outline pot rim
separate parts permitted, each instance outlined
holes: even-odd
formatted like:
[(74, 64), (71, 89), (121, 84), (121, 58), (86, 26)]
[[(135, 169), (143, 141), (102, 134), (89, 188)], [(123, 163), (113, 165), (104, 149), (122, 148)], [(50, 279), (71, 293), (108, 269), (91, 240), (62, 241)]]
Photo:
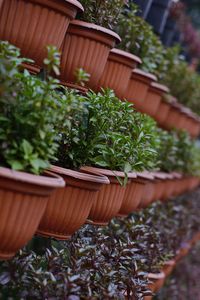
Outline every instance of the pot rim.
[[(75, 0), (62, 0), (63, 3), (62, 4), (60, 0), (60, 4), (64, 6), (64, 5), (69, 4), (73, 6), (81, 12), (84, 12), (84, 9), (82, 5), (79, 1)], [(28, 1), (36, 4), (40, 3), (39, 4), (42, 6), (51, 7), (54, 7), (56, 3), (55, 2), (57, 1), (54, 1), (50, 0), (52, 1), (36, 0), (30, 0)], [(61, 11), (61, 7), (60, 10), (64, 15), (65, 13), (64, 14), (65, 10)], [(51, 2), (53, 5), (51, 6)]]
[(152, 81), (157, 81), (157, 78), (154, 74), (148, 73), (140, 69), (137, 68), (132, 71), (132, 75), (134, 74), (135, 76), (135, 74), (141, 77), (148, 79)]
[(116, 54), (117, 55), (122, 56), (128, 59), (137, 63), (137, 64), (141, 64), (142, 62), (142, 60), (137, 56), (133, 54), (123, 50), (115, 48), (114, 48), (110, 50), (110, 53)]
[(125, 176), (126, 176), (124, 172), (120, 171), (118, 171), (106, 169), (96, 167), (84, 166), (85, 167), (81, 167), (81, 170), (89, 171), (90, 172), (94, 172), (100, 174), (106, 175), (107, 176), (116, 177), (120, 177), (125, 178)]
[(146, 179), (151, 181), (154, 180), (154, 177), (152, 173), (150, 172), (144, 171), (142, 172), (137, 172), (136, 175), (137, 173), (137, 178)]
[(165, 273), (162, 271), (158, 272), (160, 273), (148, 273), (147, 276), (148, 279), (153, 279), (157, 280), (160, 279), (164, 279), (165, 277)]
[[(97, 173), (93, 175), (86, 173), (69, 169), (68, 169), (61, 167), (53, 165), (52, 165), (50, 170), (60, 175), (72, 177), (79, 180), (92, 182), (104, 184), (110, 184), (110, 183), (109, 179), (105, 176), (101, 175)], [(82, 170), (82, 169), (83, 168), (79, 169)], [(83, 170), (84, 172), (84, 169)]]
[(44, 171), (44, 175), (37, 175), (31, 173), (13, 170), (9, 168), (1, 167), (0, 168), (0, 177), (2, 177), (19, 182), (27, 183), (41, 186), (45, 187), (58, 188), (64, 187), (65, 185), (63, 178), (56, 174), (48, 170)]
[(158, 91), (158, 92), (165, 93), (169, 93), (170, 91), (168, 87), (162, 84), (156, 82), (152, 82), (150, 87)]
[(69, 27), (70, 25), (74, 25), (77, 26), (75, 25), (85, 28), (90, 29), (94, 31), (100, 32), (112, 37), (115, 38), (116, 42), (119, 43), (121, 42), (121, 39), (119, 35), (113, 31), (104, 27), (97, 25), (93, 23), (86, 22), (84, 21), (78, 20), (74, 19), (76, 20), (71, 21)]

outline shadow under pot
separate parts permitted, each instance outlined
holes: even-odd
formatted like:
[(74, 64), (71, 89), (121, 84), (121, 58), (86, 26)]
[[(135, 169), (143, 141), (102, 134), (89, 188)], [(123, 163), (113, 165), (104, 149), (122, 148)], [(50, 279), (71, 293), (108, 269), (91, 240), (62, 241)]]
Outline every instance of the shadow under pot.
[(137, 173), (129, 173), (128, 176), (129, 180), (130, 178), (130, 183), (127, 185), (124, 198), (122, 202), (122, 204), (120, 210), (118, 214), (119, 217), (125, 217), (129, 215), (131, 213), (137, 210), (140, 204), (142, 197), (144, 189), (144, 183), (140, 180), (142, 179), (137, 178)]
[(52, 166), (51, 170), (55, 173), (62, 176), (66, 184), (64, 188), (55, 191), (50, 197), (44, 214), (39, 226), (37, 233), (38, 234), (45, 237), (52, 237), (59, 240), (65, 240), (70, 238), (72, 234), (80, 228), (85, 222), (90, 212), (92, 206), (94, 202), (99, 191), (105, 186), (109, 186), (109, 181), (107, 176), (86, 174), (82, 172), (79, 172), (55, 166)]
[(110, 50), (114, 47), (116, 43), (120, 42), (120, 37), (114, 32), (110, 30), (100, 26), (94, 24), (81, 21), (75, 20), (70, 23), (67, 33), (66, 33), (62, 47), (61, 64), (61, 71), (60, 78), (61, 82), (76, 83), (77, 81), (76, 74), (77, 70), (81, 68), (90, 75), (90, 80), (86, 83), (86, 87), (94, 89), (97, 88), (98, 82), (102, 74), (106, 64)]
[(144, 186), (142, 197), (139, 205), (139, 209), (143, 209), (150, 205), (154, 198), (154, 191), (155, 187), (154, 182), (154, 176), (149, 172), (143, 172), (141, 173), (137, 173), (137, 177)]
[(155, 82), (152, 82), (147, 93), (146, 97), (144, 101), (144, 104), (141, 110), (144, 113), (154, 118), (157, 112), (162, 98), (164, 94), (169, 92), (169, 90), (166, 86), (159, 84)]
[(109, 54), (107, 62), (103, 73), (98, 84), (98, 91), (102, 88), (108, 88), (113, 89), (118, 98), (124, 98), (125, 92), (127, 88), (131, 74), (133, 69), (137, 67), (137, 65), (141, 63), (141, 62), (140, 58), (134, 55), (124, 51), (117, 49), (112, 49)]
[(55, 45), (59, 51), (60, 50), (70, 21), (75, 18), (77, 11), (83, 11), (82, 5), (76, 0), (61, 0), (57, 1), (53, 0), (4, 0), (0, 12), (0, 39), (8, 41), (21, 49), (21, 56), (34, 60), (34, 72), (39, 71), (43, 64), (43, 59), (45, 58), (47, 53), (46, 48), (47, 45)]
[(0, 170), (0, 259), (4, 260), (12, 258), (18, 250), (26, 245), (31, 240), (37, 229), (46, 207), (50, 194), (56, 189), (62, 188), (65, 184), (62, 178), (50, 172), (45, 172), (43, 176), (35, 175), (23, 172), (14, 171), (10, 169), (1, 167)]
[(106, 226), (111, 220), (111, 219), (117, 216), (120, 210), (125, 194), (128, 183), (125, 187), (121, 185), (117, 177), (122, 181), (124, 180), (125, 176), (124, 172), (114, 171), (103, 169), (92, 167), (83, 167), (82, 169), (90, 173), (94, 172), (98, 172), (99, 174), (104, 175), (108, 177), (111, 185), (105, 185), (96, 196), (95, 200), (92, 206), (90, 213), (88, 217), (88, 223), (93, 225)]
[(125, 92), (124, 97), (127, 101), (133, 104), (138, 111), (142, 111), (142, 110), (144, 103), (149, 87), (151, 83), (157, 80), (155, 76), (149, 73), (147, 73), (139, 69), (134, 69), (132, 72), (131, 77), (129, 81), (128, 86)]

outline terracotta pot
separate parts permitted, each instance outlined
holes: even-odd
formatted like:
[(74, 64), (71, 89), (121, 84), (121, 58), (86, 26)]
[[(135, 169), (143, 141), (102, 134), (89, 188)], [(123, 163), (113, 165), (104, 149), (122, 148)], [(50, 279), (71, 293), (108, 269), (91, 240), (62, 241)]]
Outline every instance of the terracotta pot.
[(124, 51), (117, 49), (112, 49), (110, 52), (105, 68), (98, 84), (98, 91), (102, 88), (109, 88), (114, 90), (116, 95), (120, 98), (124, 98), (125, 92), (127, 88), (132, 71), (137, 65), (141, 63), (141, 60), (136, 56)]
[(95, 200), (99, 190), (105, 185), (109, 185), (109, 181), (107, 177), (104, 176), (92, 175), (66, 169), (55, 166), (52, 166), (52, 170), (53, 172), (62, 176), (66, 184), (66, 187), (55, 191), (50, 198), (44, 214), (39, 226), (37, 233), (43, 236), (52, 237), (61, 240), (69, 239), (73, 233), (79, 229), (85, 222), (88, 216), (92, 206)]
[(137, 174), (135, 173), (129, 173), (128, 176), (131, 179), (130, 184), (127, 185), (125, 195), (119, 212), (118, 216), (124, 217), (137, 210), (140, 204), (144, 190), (144, 184), (141, 180), (137, 178)]
[(9, 259), (13, 257), (17, 251), (25, 245), (34, 235), (47, 205), (49, 195), (57, 188), (63, 187), (65, 183), (60, 177), (49, 172), (45, 172), (45, 176), (38, 176), (27, 173), (14, 171), (10, 169), (0, 167), (0, 259)]
[(77, 84), (69, 83), (60, 83), (62, 84), (67, 87), (67, 88), (76, 90), (79, 94), (84, 95), (86, 95), (88, 91), (88, 88), (83, 87)]
[(163, 126), (165, 124), (166, 120), (167, 117), (171, 106), (170, 103), (167, 102), (162, 98), (158, 108), (154, 117), (156, 121), (157, 121), (159, 125)]
[(148, 205), (150, 205), (154, 198), (155, 188), (155, 183), (154, 178), (152, 174), (148, 172), (144, 172), (140, 173), (137, 173), (137, 179), (141, 181), (140, 182), (144, 184), (143, 194), (139, 205), (139, 208), (143, 208), (141, 209), (148, 207)]
[(98, 172), (99, 174), (107, 176), (109, 178), (110, 184), (103, 187), (97, 195), (95, 200), (92, 206), (88, 219), (88, 223), (96, 225), (104, 226), (108, 224), (112, 218), (116, 217), (120, 210), (125, 194), (127, 186), (125, 187), (121, 186), (116, 176), (121, 178), (122, 181), (126, 175), (122, 172), (114, 171), (103, 169), (91, 167), (83, 167), (82, 169), (90, 173), (93, 172)]
[(90, 79), (86, 86), (93, 89), (97, 88), (97, 85), (105, 67), (110, 50), (114, 47), (116, 43), (120, 41), (120, 37), (116, 33), (112, 31), (97, 25), (77, 20), (73, 20), (70, 24), (64, 40), (62, 48), (61, 67), (61, 73), (60, 78), (62, 82), (76, 83), (76, 78), (75, 73), (77, 69), (81, 68), (90, 75)]
[(143, 104), (147, 94), (149, 87), (151, 83), (152, 82), (157, 80), (155, 76), (149, 73), (147, 73), (139, 69), (134, 69), (133, 71), (126, 90), (124, 96), (128, 101), (134, 104), (135, 108), (139, 111), (143, 108)]
[(198, 242), (200, 241), (200, 232), (199, 232), (197, 233), (193, 236), (193, 237), (190, 242), (191, 245), (193, 246)]
[(187, 256), (191, 248), (191, 247), (190, 243), (186, 242), (188, 243), (183, 243), (181, 247), (177, 252), (177, 254), (175, 258), (175, 261), (178, 261), (184, 257)]
[(199, 177), (191, 176), (189, 179), (189, 190), (193, 190), (197, 188), (199, 186), (200, 182), (200, 181)]
[(168, 174), (167, 174), (163, 172), (153, 172), (152, 174), (154, 178), (154, 193), (153, 200), (160, 200), (162, 199), (165, 192), (167, 179), (168, 179)]
[(78, 11), (76, 10), (83, 11), (82, 5), (76, 0), (61, 0), (57, 1), (53, 0), (7, 0), (3, 2), (0, 14), (0, 40), (6, 40), (20, 48), (22, 56), (30, 58), (34, 60), (39, 69), (43, 65), (43, 60), (46, 56), (46, 45), (54, 45), (60, 50), (66, 32), (69, 24), (70, 20), (74, 19)]
[(163, 270), (162, 270), (165, 275), (165, 277), (169, 276), (172, 272), (176, 264), (176, 261), (172, 259), (173, 260), (166, 261), (163, 266)]
[(167, 177), (164, 183), (163, 193), (160, 200), (163, 201), (165, 201), (169, 199), (174, 195), (174, 191), (176, 187), (176, 182), (175, 184), (176, 180), (174, 176), (173, 175), (173, 174), (168, 173), (168, 175), (166, 172)]
[(144, 104), (141, 111), (146, 114), (154, 118), (158, 109), (162, 98), (164, 94), (169, 92), (169, 90), (166, 86), (159, 84), (155, 82), (152, 82), (149, 88), (148, 92), (144, 101)]
[(161, 289), (164, 284), (166, 276), (165, 278), (165, 276), (164, 272), (159, 272), (161, 273), (149, 273), (147, 277), (148, 277), (148, 278), (152, 283), (149, 284), (149, 288), (151, 291), (156, 293), (157, 292)]
[(169, 130), (176, 128), (181, 129), (182, 127), (183, 117), (184, 117), (181, 111), (180, 107), (178, 103), (174, 102), (175, 103), (171, 103), (171, 106), (168, 113), (166, 120), (165, 127)]

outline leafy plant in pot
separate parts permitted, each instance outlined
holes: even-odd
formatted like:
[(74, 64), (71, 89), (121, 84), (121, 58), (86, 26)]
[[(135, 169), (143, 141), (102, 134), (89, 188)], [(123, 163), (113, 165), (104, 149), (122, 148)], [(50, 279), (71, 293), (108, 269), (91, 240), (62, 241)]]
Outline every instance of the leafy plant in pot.
[[(127, 102), (121, 102), (110, 90), (106, 90), (101, 94), (89, 93), (89, 104), (90, 118), (88, 138), (90, 145), (89, 150), (93, 146), (92, 152), (90, 151), (86, 165), (95, 167), (95, 168), (88, 167), (84, 170), (91, 171), (96, 171), (109, 176), (110, 181), (114, 181), (115, 185), (106, 186), (99, 194), (89, 216), (90, 219), (97, 224), (107, 224), (111, 218), (117, 215), (126, 215), (137, 208), (140, 202), (143, 191), (143, 186), (132, 172), (141, 171), (145, 169), (153, 168), (156, 161), (156, 153), (153, 149), (155, 138), (152, 133), (156, 124), (146, 116), (134, 112), (132, 105)], [(120, 177), (125, 177), (125, 184), (128, 178), (127, 188), (120, 186)], [(107, 168), (110, 170), (101, 169), (97, 169), (96, 167)], [(117, 173), (121, 171), (125, 173)]]
[(88, 87), (95, 89), (102, 74), (110, 51), (115, 45), (116, 43), (120, 42), (120, 37), (112, 30), (122, 9), (124, 4), (124, 0), (104, 1), (82, 0), (81, 2), (85, 9), (84, 14), (79, 16), (80, 20), (76, 20), (71, 22), (64, 40), (62, 49), (61, 70), (61, 81), (65, 84), (66, 82), (73, 83), (75, 82), (75, 76), (76, 70), (81, 68), (90, 74), (90, 79), (87, 84)]
[[(92, 206), (100, 189), (101, 189), (103, 185), (109, 185), (108, 177), (97, 174), (86, 174), (78, 169), (84, 164), (87, 156), (86, 146), (87, 122), (88, 113), (87, 108), (87, 98), (73, 91), (63, 89), (59, 93), (60, 98), (64, 97), (66, 99), (65, 120), (58, 128), (58, 134), (60, 138), (59, 145), (56, 156), (57, 158), (54, 164), (51, 168), (53, 172), (62, 176), (67, 186), (54, 192), (50, 198), (44, 214), (37, 231), (38, 234), (45, 237), (52, 237), (61, 240), (69, 239), (73, 233), (79, 229), (85, 222), (90, 212)], [(79, 144), (80, 148), (77, 152), (77, 144)]]
[[(55, 2), (54, 0), (41, 0), (37, 1), (29, 0), (15, 0), (11, 1), (3, 1), (0, 13), (0, 40), (6, 40), (20, 48), (23, 56), (34, 60), (34, 66), (37, 72), (43, 65), (43, 60), (46, 54), (45, 49), (46, 45), (55, 45), (60, 51), (70, 20), (75, 18), (77, 11), (83, 11), (82, 5), (76, 0), (63, 0)], [(25, 10), (27, 14), (23, 14)]]
[[(51, 92), (57, 85), (57, 81), (53, 79), (49, 76), (43, 81), (36, 77), (31, 76), (27, 71), (20, 73), (20, 65), (25, 60), (19, 58), (20, 54), (19, 50), (7, 42), (0, 41), (0, 46), (0, 108), (0, 192), (0, 259), (8, 259), (14, 256), (16, 252), (28, 242), (35, 233), (47, 205), (48, 198), (55, 189), (64, 186), (64, 181), (58, 176), (49, 172), (45, 171), (50, 165), (49, 161), (53, 158), (57, 147), (57, 136), (54, 124), (58, 124), (63, 122), (63, 106)], [(48, 48), (47, 70), (51, 71), (51, 67), (57, 67), (54, 63), (54, 57), (58, 55), (54, 48)]]

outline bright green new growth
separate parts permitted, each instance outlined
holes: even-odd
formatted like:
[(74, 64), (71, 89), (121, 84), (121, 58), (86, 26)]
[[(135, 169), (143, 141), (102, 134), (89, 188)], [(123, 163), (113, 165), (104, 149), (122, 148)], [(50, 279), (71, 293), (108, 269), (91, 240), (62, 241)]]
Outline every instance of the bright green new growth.
[(157, 162), (157, 153), (155, 148), (158, 141), (157, 137), (157, 133), (154, 121), (148, 117), (134, 111), (131, 104), (127, 102), (123, 102), (118, 99), (111, 90), (102, 90), (102, 92), (97, 94), (91, 91), (85, 97), (71, 93), (72, 99), (70, 106), (74, 108), (70, 112), (70, 119), (72, 126), (69, 132), (63, 131), (62, 136), (63, 136), (58, 153), (58, 163), (66, 167), (77, 168), (82, 165), (91, 165), (106, 168), (113, 170), (120, 170), (126, 172), (133, 170), (138, 170), (151, 169), (155, 167)]

